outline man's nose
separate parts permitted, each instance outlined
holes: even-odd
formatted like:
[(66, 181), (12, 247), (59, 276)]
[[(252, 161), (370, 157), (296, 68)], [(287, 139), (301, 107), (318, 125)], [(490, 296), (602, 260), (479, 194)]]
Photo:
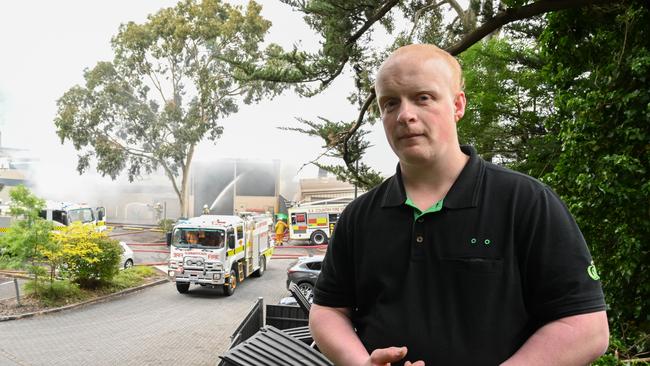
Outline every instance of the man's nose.
[(413, 105), (410, 101), (406, 100), (401, 102), (398, 111), (397, 122), (406, 124), (415, 121), (416, 117), (415, 110)]

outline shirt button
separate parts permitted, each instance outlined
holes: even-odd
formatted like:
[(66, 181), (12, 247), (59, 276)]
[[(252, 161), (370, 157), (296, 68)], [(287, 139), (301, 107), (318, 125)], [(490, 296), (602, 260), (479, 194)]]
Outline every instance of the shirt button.
[(422, 243), (423, 241), (423, 237), (421, 236), (417, 236), (416, 238), (416, 242), (418, 243)]
[(418, 218), (417, 221), (419, 223), (423, 223), (424, 221), (424, 219), (422, 218)]

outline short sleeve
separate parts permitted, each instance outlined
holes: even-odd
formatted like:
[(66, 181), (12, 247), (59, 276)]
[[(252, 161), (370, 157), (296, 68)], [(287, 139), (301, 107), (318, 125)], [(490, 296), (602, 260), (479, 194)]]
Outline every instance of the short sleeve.
[(525, 303), (529, 313), (543, 323), (568, 316), (605, 310), (605, 303), (601, 285), (585, 240), (574, 219), (564, 204), (550, 188), (544, 187), (533, 202), (525, 216), (521, 239), (527, 250), (523, 264), (523, 278)]
[(321, 272), (315, 286), (314, 293), (314, 303), (319, 305), (331, 307), (353, 307), (355, 303), (354, 298), (354, 275), (351, 244), (353, 240), (348, 229), (350, 226), (348, 209), (351, 207), (349, 205), (340, 216), (329, 244), (327, 250), (323, 263)]

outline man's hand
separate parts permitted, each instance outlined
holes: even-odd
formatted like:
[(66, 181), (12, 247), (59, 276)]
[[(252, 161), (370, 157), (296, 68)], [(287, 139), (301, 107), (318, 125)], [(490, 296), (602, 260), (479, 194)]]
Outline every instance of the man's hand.
[[(407, 347), (388, 347), (390, 348), (375, 349), (370, 356), (368, 360), (363, 366), (390, 366), (390, 363), (397, 362), (401, 360), (406, 356), (407, 352)], [(404, 366), (425, 366), (424, 361), (419, 361), (412, 363), (407, 360)]]

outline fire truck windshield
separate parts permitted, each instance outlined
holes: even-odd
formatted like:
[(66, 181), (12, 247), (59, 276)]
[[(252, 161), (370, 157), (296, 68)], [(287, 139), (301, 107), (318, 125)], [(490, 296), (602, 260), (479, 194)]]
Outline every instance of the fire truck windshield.
[(178, 228), (174, 230), (172, 237), (172, 245), (179, 247), (190, 247), (212, 249), (219, 249), (224, 247), (225, 237), (225, 231), (218, 229), (207, 229), (185, 228)]
[(83, 223), (86, 223), (94, 221), (94, 217), (93, 212), (91, 208), (83, 208), (81, 209), (77, 209), (69, 210), (67, 216), (68, 214), (68, 222), (72, 223), (73, 222), (79, 221)]

